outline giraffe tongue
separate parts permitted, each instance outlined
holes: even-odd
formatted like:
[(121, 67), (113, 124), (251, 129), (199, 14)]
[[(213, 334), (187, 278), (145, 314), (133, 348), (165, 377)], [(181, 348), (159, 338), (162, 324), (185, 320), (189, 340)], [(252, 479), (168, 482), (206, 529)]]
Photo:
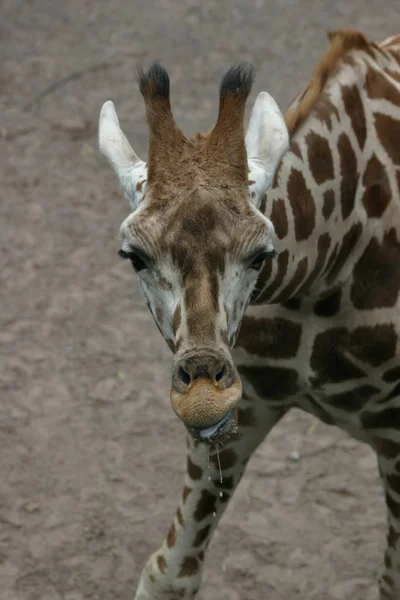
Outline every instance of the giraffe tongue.
[(199, 430), (199, 434), (202, 439), (208, 439), (213, 437), (217, 434), (223, 433), (230, 427), (234, 414), (234, 408), (228, 414), (224, 416), (221, 420), (209, 427)]

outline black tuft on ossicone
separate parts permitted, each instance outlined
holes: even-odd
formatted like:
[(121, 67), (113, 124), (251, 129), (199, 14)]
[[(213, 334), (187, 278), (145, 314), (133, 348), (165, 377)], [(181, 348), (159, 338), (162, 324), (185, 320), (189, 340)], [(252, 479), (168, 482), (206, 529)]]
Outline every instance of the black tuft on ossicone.
[(223, 97), (228, 94), (243, 95), (247, 97), (250, 92), (255, 76), (255, 70), (253, 66), (245, 64), (241, 64), (230, 68), (223, 76), (220, 86), (220, 96)]
[(154, 62), (145, 73), (140, 67), (138, 70), (138, 80), (140, 91), (145, 98), (147, 95), (156, 96), (162, 98), (169, 98), (170, 90), (170, 82), (168, 74), (165, 68), (161, 66), (158, 62)]

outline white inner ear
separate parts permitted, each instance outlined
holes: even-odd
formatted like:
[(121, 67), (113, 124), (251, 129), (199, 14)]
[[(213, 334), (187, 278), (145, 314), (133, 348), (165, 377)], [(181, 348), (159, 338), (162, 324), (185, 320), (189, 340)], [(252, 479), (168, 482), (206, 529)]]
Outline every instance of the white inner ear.
[(138, 158), (120, 127), (118, 117), (113, 102), (108, 101), (103, 104), (100, 114), (99, 123), (99, 147), (101, 152), (107, 159), (114, 170), (129, 202), (133, 211), (143, 199), (145, 191), (147, 176), (147, 168), (146, 163)]
[(245, 140), (248, 159), (250, 188), (254, 202), (258, 206), (267, 190), (271, 185), (277, 168), (284, 154), (289, 149), (289, 134), (282, 114), (275, 100), (267, 92), (261, 92), (257, 98), (252, 111)]

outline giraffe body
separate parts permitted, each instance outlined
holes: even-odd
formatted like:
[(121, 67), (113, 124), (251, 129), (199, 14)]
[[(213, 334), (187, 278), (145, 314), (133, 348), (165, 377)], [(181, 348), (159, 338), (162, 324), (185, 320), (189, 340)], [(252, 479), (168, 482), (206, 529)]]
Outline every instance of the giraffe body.
[[(330, 34), (331, 47), (316, 69), (310, 84), (288, 109), (283, 126), (273, 101), (265, 94), (256, 101), (246, 138), (249, 175), (245, 172), (243, 139), (231, 133), (229, 148), (221, 143), (231, 121), (236, 121), (235, 130), (241, 132), (242, 109), (252, 82), (241, 72), (221, 84), (219, 120), (211, 135), (194, 143), (184, 140), (172, 121), (168, 124), (170, 140), (181, 149), (173, 160), (182, 164), (182, 171), (167, 171), (169, 145), (157, 156), (158, 114), (170, 121), (164, 84), (149, 91), (145, 78), (140, 81), (147, 107), (151, 139), (148, 172), (131, 150), (117, 156), (105, 148), (105, 138), (119, 140), (113, 114), (102, 142), (135, 211), (122, 225), (123, 251), (143, 274), (141, 283), (158, 326), (174, 353), (171, 404), (190, 432), (186, 479), (180, 506), (162, 547), (150, 558), (140, 578), (135, 600), (192, 599), (199, 588), (205, 552), (215, 528), (254, 450), (290, 407), (298, 407), (366, 442), (376, 451), (388, 507), (388, 545), (379, 585), (381, 600), (394, 600), (400, 598), (400, 57), (400, 35), (371, 45), (360, 33), (349, 31)], [(145, 274), (149, 255), (137, 254), (132, 239), (141, 241), (154, 262), (165, 260), (157, 276)], [(183, 165), (190, 165), (192, 175), (190, 193), (183, 182)], [(246, 203), (238, 198), (243, 192), (243, 177), (247, 178)], [(139, 175), (129, 180), (132, 159)], [(241, 239), (232, 239), (235, 228), (241, 228)], [(246, 248), (247, 271), (241, 267)], [(222, 265), (222, 256), (234, 257)], [(183, 295), (178, 298), (178, 287), (183, 285)], [(148, 191), (142, 189), (147, 176)], [(161, 213), (163, 226), (157, 230)]]

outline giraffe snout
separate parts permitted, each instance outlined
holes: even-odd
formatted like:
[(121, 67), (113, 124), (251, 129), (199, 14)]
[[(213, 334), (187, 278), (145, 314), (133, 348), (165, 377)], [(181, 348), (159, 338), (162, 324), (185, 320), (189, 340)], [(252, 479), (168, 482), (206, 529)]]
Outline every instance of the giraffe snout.
[(219, 354), (212, 355), (204, 353), (196, 354), (187, 355), (174, 363), (172, 385), (177, 392), (186, 393), (197, 379), (203, 379), (211, 381), (217, 390), (223, 390), (231, 386), (235, 377), (235, 370), (231, 360), (229, 358)]
[[(242, 389), (240, 379), (230, 357), (219, 353), (202, 353), (196, 352), (182, 357), (175, 361), (173, 366), (171, 396), (171, 403), (175, 412), (189, 429), (194, 429), (199, 432), (200, 437), (204, 438), (216, 435), (220, 430), (218, 425), (230, 421), (227, 415), (232, 415), (241, 398)], [(203, 431), (210, 432), (210, 436), (202, 436)]]

